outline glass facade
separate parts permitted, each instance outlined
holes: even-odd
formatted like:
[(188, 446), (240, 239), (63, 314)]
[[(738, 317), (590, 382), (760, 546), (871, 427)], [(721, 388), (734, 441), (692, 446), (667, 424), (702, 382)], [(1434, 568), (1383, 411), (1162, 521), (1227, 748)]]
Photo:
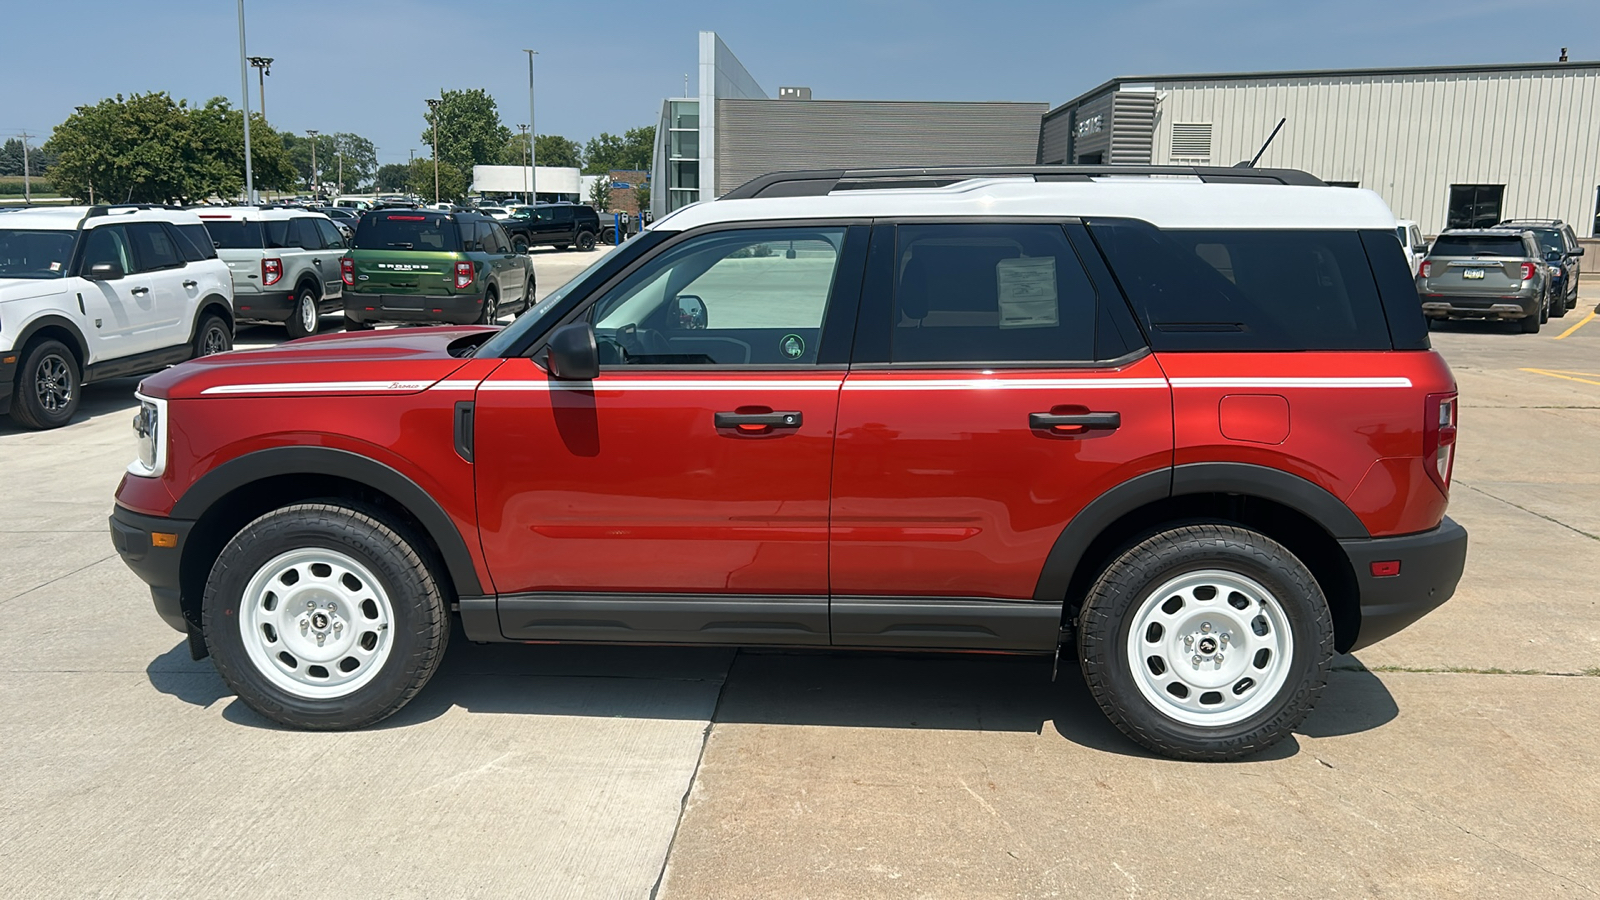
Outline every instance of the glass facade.
[(667, 144), (668, 159), (667, 174), (667, 211), (672, 211), (699, 200), (699, 102), (692, 100), (669, 100), (668, 122), (670, 126)]

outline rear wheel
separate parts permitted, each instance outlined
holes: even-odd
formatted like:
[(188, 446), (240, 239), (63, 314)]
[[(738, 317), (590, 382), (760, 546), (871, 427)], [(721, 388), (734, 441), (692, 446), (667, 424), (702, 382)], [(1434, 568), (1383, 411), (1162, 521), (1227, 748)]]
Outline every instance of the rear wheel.
[(1228, 760), (1256, 753), (1285, 738), (1312, 709), (1324, 685), (1333, 654), (1333, 630), (1327, 602), (1315, 578), (1291, 552), (1264, 535), (1232, 525), (1204, 524), (1179, 527), (1153, 534), (1118, 557), (1092, 586), (1080, 618), (1079, 651), (1086, 682), (1105, 714), (1124, 733), (1155, 753), (1181, 759)]
[(202, 319), (197, 328), (193, 350), (193, 356), (198, 358), (228, 351), (233, 348), (233, 332), (221, 317), (213, 314), (208, 314)]
[(479, 319), (479, 324), (491, 325), (497, 322), (499, 315), (498, 294), (492, 287), (485, 295)]
[(356, 508), (309, 502), (282, 508), (254, 520), (230, 541), (213, 566), (206, 584), (202, 612), (204, 636), (220, 676), (250, 708), (274, 721), (290, 727), (318, 730), (359, 728), (384, 719), (405, 705), (436, 672), (448, 639), (448, 621), (440, 589), (411, 536)]
[(11, 415), (18, 424), (30, 429), (50, 429), (66, 425), (75, 413), (81, 397), (81, 379), (76, 358), (63, 343), (53, 340), (44, 340), (30, 346), (24, 354), (18, 370)]
[(1521, 333), (1534, 334), (1539, 333), (1542, 324), (1545, 320), (1542, 307), (1540, 313), (1528, 315), (1519, 320)]
[(569, 249), (570, 244), (566, 243), (558, 243), (553, 245), (555, 250), (563, 252)]
[(303, 338), (317, 333), (319, 325), (319, 312), (317, 299), (310, 287), (303, 287), (297, 292), (291, 316), (285, 323), (290, 339)]

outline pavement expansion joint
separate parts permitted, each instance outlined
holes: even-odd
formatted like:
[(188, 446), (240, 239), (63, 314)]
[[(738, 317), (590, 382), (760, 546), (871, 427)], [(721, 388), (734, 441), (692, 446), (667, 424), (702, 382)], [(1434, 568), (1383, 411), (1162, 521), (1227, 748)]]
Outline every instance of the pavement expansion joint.
[(1548, 515), (1533, 510), (1480, 488), (1457, 479), (1453, 483), (1462, 486), (1534, 516), (1550, 522), (1592, 540), (1600, 541), (1600, 535), (1596, 535), (1568, 524)]

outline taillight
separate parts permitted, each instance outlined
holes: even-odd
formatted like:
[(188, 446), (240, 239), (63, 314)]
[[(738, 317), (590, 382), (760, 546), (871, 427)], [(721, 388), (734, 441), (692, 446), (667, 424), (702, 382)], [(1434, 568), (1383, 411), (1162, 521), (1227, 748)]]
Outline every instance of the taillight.
[(340, 272), (343, 283), (348, 286), (353, 286), (355, 283), (355, 277), (353, 259), (349, 257), (343, 257), (340, 261)]
[(475, 278), (473, 263), (469, 261), (463, 261), (455, 263), (455, 288), (459, 290), (467, 288), (474, 282)]
[(1531, 280), (1535, 277), (1536, 271), (1536, 265), (1531, 262), (1524, 262), (1520, 264), (1521, 272), (1521, 280), (1526, 281)]
[(1431, 261), (1424, 260), (1420, 266), (1420, 277), (1427, 278), (1431, 277)]
[(1429, 476), (1442, 491), (1447, 495), (1452, 475), (1454, 453), (1457, 437), (1457, 423), (1458, 395), (1453, 393), (1427, 395), (1425, 407), (1424, 438), (1424, 456)]
[(261, 271), (264, 285), (272, 285), (281, 280), (283, 273), (281, 258), (267, 258), (262, 260)]

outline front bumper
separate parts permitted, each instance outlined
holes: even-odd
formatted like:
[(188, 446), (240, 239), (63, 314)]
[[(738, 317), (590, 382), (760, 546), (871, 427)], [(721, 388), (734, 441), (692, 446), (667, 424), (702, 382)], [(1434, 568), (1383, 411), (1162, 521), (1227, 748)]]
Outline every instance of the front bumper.
[(12, 400), (18, 363), (19, 353), (12, 351), (0, 355), (0, 415), (8, 414)]
[(1538, 295), (1511, 297), (1507, 296), (1489, 297), (1456, 296), (1424, 293), (1420, 295), (1422, 310), (1426, 316), (1438, 318), (1451, 317), (1516, 319), (1538, 315), (1540, 311), (1540, 299)]
[[(156, 611), (167, 624), (182, 633), (198, 632), (199, 623), (186, 618), (180, 595), (180, 566), (182, 553), (187, 544), (194, 522), (140, 514), (117, 505), (108, 521), (113, 545), (127, 566), (150, 587)], [(175, 545), (171, 547), (153, 546), (152, 534), (176, 535)]]
[(481, 316), (485, 293), (441, 295), (396, 295), (376, 293), (356, 293), (347, 289), (344, 294), (343, 307), (346, 321), (361, 324), (393, 323), (470, 324), (476, 323)]
[[(1340, 541), (1355, 571), (1358, 586), (1361, 623), (1351, 651), (1369, 646), (1400, 631), (1445, 602), (1453, 595), (1463, 572), (1468, 543), (1467, 531), (1447, 516), (1438, 527), (1426, 532), (1398, 537)], [(1372, 575), (1372, 563), (1399, 561), (1399, 574), (1383, 577)]]

